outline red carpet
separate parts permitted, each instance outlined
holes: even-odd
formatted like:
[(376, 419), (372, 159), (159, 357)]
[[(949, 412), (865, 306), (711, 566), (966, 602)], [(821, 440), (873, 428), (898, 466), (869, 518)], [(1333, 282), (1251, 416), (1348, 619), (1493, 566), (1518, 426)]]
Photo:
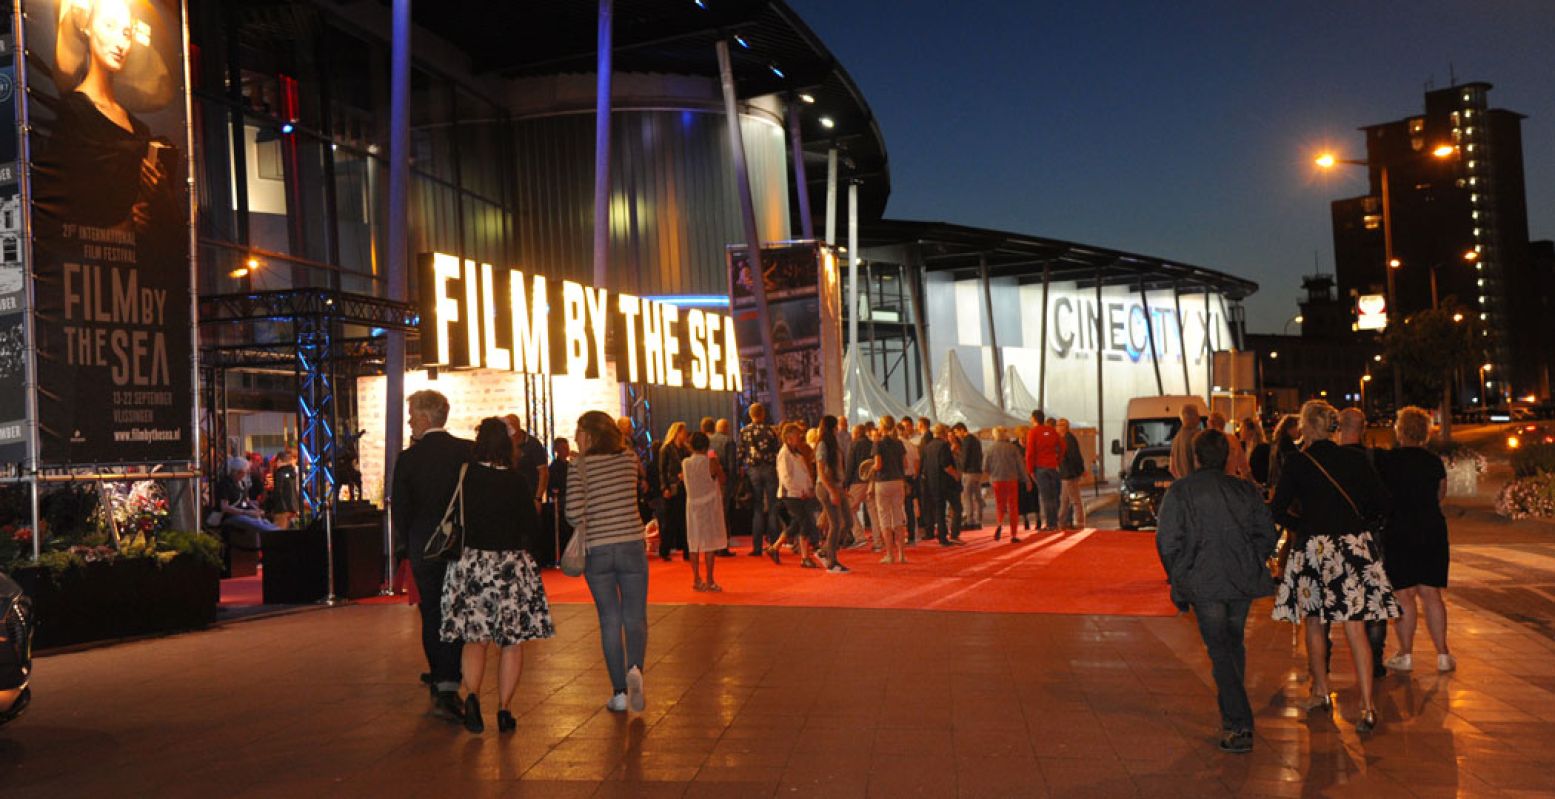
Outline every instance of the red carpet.
[[(717, 559), (716, 575), (725, 592), (713, 594), (693, 592), (690, 566), (678, 558), (669, 563), (650, 557), (650, 603), (944, 610), (983, 612), (1164, 616), (1175, 615), (1151, 533), (1088, 530), (1068, 533), (1031, 534), (1019, 544), (993, 541), (991, 528), (965, 534), (966, 546), (943, 548), (932, 541), (908, 548), (906, 565), (882, 565), (879, 554), (861, 550), (844, 551), (842, 560), (853, 572), (843, 576), (799, 567), (799, 557), (784, 553), (782, 566), (748, 556), (748, 538), (738, 557)], [(559, 603), (592, 602), (585, 580), (546, 570), (543, 576), (550, 601)]]

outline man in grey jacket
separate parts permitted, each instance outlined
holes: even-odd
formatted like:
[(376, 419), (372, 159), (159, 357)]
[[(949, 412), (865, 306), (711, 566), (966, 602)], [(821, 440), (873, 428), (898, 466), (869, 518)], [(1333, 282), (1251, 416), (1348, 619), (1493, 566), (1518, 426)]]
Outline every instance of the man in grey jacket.
[(1192, 608), (1212, 664), (1222, 722), (1221, 751), (1249, 753), (1253, 745), (1253, 714), (1244, 685), (1246, 655), (1243, 640), (1251, 600), (1273, 594), (1275, 586), (1264, 563), (1279, 539), (1270, 511), (1251, 483), (1224, 474), (1229, 448), (1225, 434), (1207, 429), (1194, 436), (1191, 449), (1197, 468), (1190, 474), (1172, 483), (1161, 503), (1157, 537), (1158, 553), (1170, 581), (1172, 598), (1181, 610)]

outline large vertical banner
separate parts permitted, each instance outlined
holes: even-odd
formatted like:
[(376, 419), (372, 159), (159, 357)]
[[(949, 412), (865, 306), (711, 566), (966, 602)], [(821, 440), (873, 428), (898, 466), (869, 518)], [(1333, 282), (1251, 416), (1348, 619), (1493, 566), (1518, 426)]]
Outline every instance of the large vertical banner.
[(16, 463), (25, 460), (28, 425), (26, 417), (26, 376), (25, 271), (23, 261), (22, 221), (16, 163), (18, 158), (16, 65), (13, 36), (0, 35), (0, 462)]
[(175, 461), (192, 457), (190, 207), (187, 184), (188, 141), (182, 7), (179, 0), (24, 0), (26, 57), (25, 71), (29, 140), (34, 285), (41, 461), (46, 464)]
[[(802, 242), (761, 248), (761, 257), (779, 385), (785, 418), (815, 426), (825, 414), (842, 415), (842, 366), (839, 285), (834, 251), (820, 243)], [(757, 398), (766, 394), (766, 373), (759, 359), (764, 355), (753, 288), (756, 277), (744, 248), (728, 249), (732, 288), (732, 308), (746, 388), (754, 387)]]

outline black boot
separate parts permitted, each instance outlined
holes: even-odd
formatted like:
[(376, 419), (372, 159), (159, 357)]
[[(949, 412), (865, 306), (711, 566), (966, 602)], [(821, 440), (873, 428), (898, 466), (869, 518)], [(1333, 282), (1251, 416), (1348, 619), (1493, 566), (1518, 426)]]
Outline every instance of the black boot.
[(463, 723), (465, 728), (472, 733), (479, 733), (484, 731), (484, 724), (481, 714), (479, 701), (477, 695), (472, 692), (465, 697), (463, 715)]

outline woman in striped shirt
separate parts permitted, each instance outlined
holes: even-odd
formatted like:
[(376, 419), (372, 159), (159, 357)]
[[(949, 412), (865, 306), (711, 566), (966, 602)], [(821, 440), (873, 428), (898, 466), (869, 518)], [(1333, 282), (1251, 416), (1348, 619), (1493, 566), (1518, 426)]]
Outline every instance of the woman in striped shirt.
[(584, 575), (595, 601), (605, 659), (614, 692), (607, 705), (608, 710), (641, 712), (645, 705), (642, 670), (647, 638), (646, 601), (648, 585), (648, 564), (643, 539), (642, 522), (637, 510), (638, 462), (635, 453), (626, 446), (615, 421), (606, 413), (591, 411), (580, 416), (576, 437), (581, 454), (570, 471), (565, 505), (568, 521), (584, 534), (588, 549)]

